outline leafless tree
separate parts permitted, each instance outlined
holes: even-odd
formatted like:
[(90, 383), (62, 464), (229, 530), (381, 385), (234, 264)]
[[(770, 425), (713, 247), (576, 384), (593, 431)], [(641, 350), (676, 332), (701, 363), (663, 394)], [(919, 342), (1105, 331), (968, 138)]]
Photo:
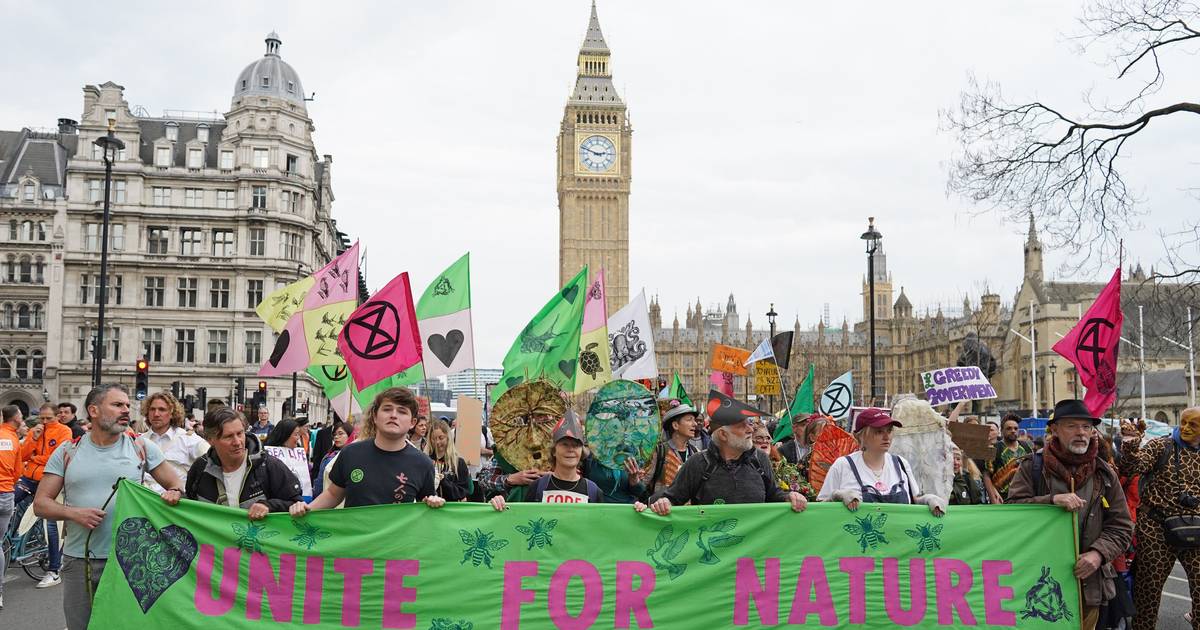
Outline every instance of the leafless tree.
[[(1133, 84), (1130, 98), (1114, 105), (1093, 103), (1086, 97), (1079, 114), (1039, 101), (1015, 103), (1004, 96), (999, 85), (971, 79), (956, 108), (942, 112), (942, 128), (955, 136), (959, 147), (949, 168), (948, 191), (1004, 213), (1005, 217), (1022, 224), (1032, 213), (1051, 246), (1069, 249), (1079, 266), (1114, 257), (1122, 232), (1136, 225), (1142, 211), (1119, 167), (1143, 130), (1189, 115), (1200, 115), (1200, 102), (1152, 103), (1166, 80), (1163, 61), (1167, 53), (1194, 54), (1200, 39), (1200, 6), (1184, 0), (1099, 0), (1091, 5), (1080, 20), (1083, 32), (1075, 39), (1083, 49), (1102, 48), (1115, 69), (1117, 85)], [(1182, 242), (1192, 251), (1200, 242), (1200, 223), (1176, 233), (1162, 235), (1176, 245), (1166, 248), (1174, 268), (1163, 273), (1198, 276), (1200, 260), (1178, 254)]]

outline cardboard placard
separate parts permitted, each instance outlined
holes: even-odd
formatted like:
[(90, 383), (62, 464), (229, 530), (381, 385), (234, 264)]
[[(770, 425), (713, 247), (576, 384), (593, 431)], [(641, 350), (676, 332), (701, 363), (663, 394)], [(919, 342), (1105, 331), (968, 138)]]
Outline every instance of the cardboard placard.
[(714, 344), (712, 354), (711, 369), (737, 375), (746, 375), (748, 371), (745, 364), (751, 353), (750, 351), (721, 344)]
[(768, 361), (759, 361), (755, 363), (755, 393), (762, 395), (776, 396), (781, 394), (781, 385), (780, 374), (776, 365)]
[(429, 398), (422, 396), (418, 396), (416, 397), (418, 408), (418, 416), (422, 416), (427, 419), (431, 419), (431, 403)]
[(979, 400), (997, 398), (997, 393), (977, 366), (945, 368), (921, 373), (921, 381), (926, 393), (926, 400), (933, 406), (955, 403), (966, 400)]
[(475, 398), (461, 396), (457, 398), (457, 414), (455, 422), (455, 445), (459, 455), (471, 466), (479, 466), (481, 460), (483, 403)]
[(989, 426), (962, 422), (951, 422), (947, 425), (951, 434), (954, 444), (959, 447), (967, 458), (989, 460), (994, 456), (993, 444), (989, 438), (990, 430)]

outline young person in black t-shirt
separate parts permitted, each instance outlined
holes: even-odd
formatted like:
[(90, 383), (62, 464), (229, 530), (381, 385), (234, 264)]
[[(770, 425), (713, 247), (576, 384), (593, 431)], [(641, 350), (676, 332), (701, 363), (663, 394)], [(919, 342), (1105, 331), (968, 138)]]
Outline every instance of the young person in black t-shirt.
[(295, 504), (290, 511), (293, 517), (301, 517), (311, 510), (332, 508), (343, 502), (348, 507), (422, 501), (432, 508), (442, 507), (446, 501), (435, 493), (434, 466), (430, 458), (408, 442), (407, 436), (417, 412), (417, 401), (411, 391), (405, 388), (389, 388), (378, 395), (365, 414), (361, 440), (344, 447), (330, 470), (329, 483), (318, 497), (308, 504)]
[[(532, 484), (526, 495), (525, 502), (548, 503), (603, 503), (603, 494), (595, 483), (580, 474), (579, 468), (583, 455), (583, 430), (574, 411), (568, 410), (553, 432), (554, 447), (550, 458), (553, 469), (551, 474), (545, 475)], [(507, 508), (503, 494), (492, 497), (491, 503), (498, 512)]]

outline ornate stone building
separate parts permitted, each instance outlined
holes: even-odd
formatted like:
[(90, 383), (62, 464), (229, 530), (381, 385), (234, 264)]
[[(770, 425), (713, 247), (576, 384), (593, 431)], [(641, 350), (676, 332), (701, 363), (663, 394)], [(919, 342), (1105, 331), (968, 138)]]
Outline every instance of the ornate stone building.
[(631, 127), (625, 107), (612, 82), (610, 51), (603, 37), (593, 3), (588, 29), (578, 56), (576, 85), (564, 111), (557, 142), (557, 184), (560, 230), (560, 287), (587, 264), (592, 276), (600, 269), (604, 269), (608, 312), (613, 313), (629, 301), (629, 200), (631, 173)]
[[(114, 157), (109, 246), (109, 277), (104, 342), (104, 379), (132, 384), (137, 358), (149, 360), (151, 390), (169, 388), (172, 381), (181, 380), (189, 394), (205, 386), (208, 399), (230, 400), (236, 377), (244, 377), (247, 397), (256, 389), (258, 368), (273, 346), (273, 333), (253, 312), (262, 297), (323, 265), (349, 245), (332, 217), (331, 156), (318, 156), (300, 77), (280, 56), (281, 41), (274, 32), (266, 38), (266, 53), (237, 75), (229, 111), (223, 115), (170, 112), (158, 118), (130, 108), (123, 87), (112, 82), (85, 87), (77, 140), (66, 144), (65, 202), (55, 202), (52, 245), (62, 268), (55, 267), (49, 293), (61, 299), (61, 322), (52, 324), (46, 351), (45, 386), (53, 399), (80, 402), (90, 386), (93, 338), (96, 332), (104, 176), (103, 155), (93, 141), (112, 127), (127, 148)], [(292, 389), (291, 378), (269, 378), (268, 405), (276, 419)], [(324, 419), (324, 400), (318, 387), (300, 374), (298, 401), (311, 401), (310, 415)]]
[(65, 188), (68, 156), (74, 153), (78, 139), (74, 121), (62, 119), (57, 130), (0, 131), (0, 389), (0, 406), (16, 404), (27, 418), (52, 392), (45, 387), (48, 330), (58, 330), (62, 293), (51, 289), (61, 281), (63, 230), (55, 221), (66, 205)]

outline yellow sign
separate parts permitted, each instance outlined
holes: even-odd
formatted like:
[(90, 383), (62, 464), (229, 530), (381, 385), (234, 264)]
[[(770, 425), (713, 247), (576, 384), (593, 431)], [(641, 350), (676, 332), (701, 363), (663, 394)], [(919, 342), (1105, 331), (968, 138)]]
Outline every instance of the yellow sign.
[(781, 395), (781, 384), (780, 375), (777, 366), (766, 360), (755, 362), (755, 393), (761, 395)]

